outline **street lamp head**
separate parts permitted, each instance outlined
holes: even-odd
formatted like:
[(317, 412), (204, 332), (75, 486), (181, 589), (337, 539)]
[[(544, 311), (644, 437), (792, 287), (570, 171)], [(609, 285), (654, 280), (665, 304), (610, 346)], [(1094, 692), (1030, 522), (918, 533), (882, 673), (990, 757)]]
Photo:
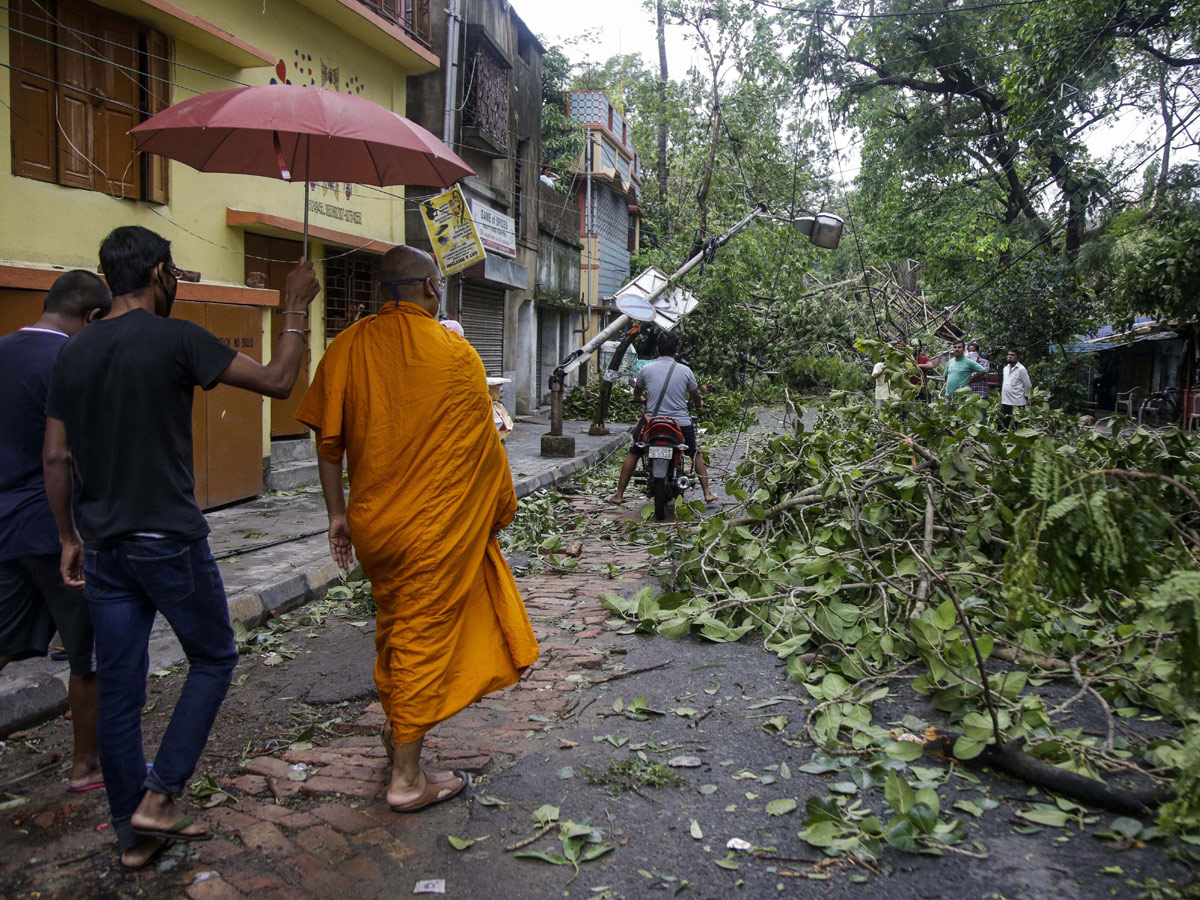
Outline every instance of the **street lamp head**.
[(813, 244), (823, 249), (836, 249), (841, 239), (844, 223), (840, 217), (829, 213), (821, 213), (814, 216), (799, 217), (793, 220), (793, 227), (801, 233), (809, 237)]

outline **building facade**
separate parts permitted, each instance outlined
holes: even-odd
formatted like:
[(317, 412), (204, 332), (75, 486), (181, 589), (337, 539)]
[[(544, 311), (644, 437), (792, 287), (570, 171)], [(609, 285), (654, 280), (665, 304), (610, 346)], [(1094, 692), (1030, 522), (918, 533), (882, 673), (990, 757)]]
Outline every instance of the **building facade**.
[(583, 341), (598, 333), (619, 314), (613, 302), (614, 294), (629, 280), (631, 259), (639, 244), (641, 211), (639, 201), (643, 180), (640, 157), (633, 147), (628, 123), (606, 95), (599, 91), (575, 91), (570, 94), (569, 115), (586, 129), (586, 140), (576, 173), (575, 188), (582, 242), (581, 259), (583, 299), (588, 315)]
[[(479, 352), (488, 374), (512, 379), (501, 391), (505, 403), (521, 415), (539, 403), (537, 346), (543, 323), (540, 317), (538, 270), (540, 239), (539, 173), (541, 154), (542, 57), (545, 49), (506, 0), (450, 0), (431, 9), (431, 44), (443, 54), (443, 65), (437, 70), (408, 81), (408, 116), (440, 136), (478, 173), (461, 182), (487, 254), (486, 260), (448, 279), (443, 313), (461, 322), (466, 336)], [(430, 248), (417, 208), (409, 208), (408, 233), (410, 244)], [(431, 194), (442, 190), (437, 185), (422, 189)], [(419, 196), (417, 187), (408, 195)]]
[[(169, 104), (212, 90), (283, 82), (355, 94), (404, 114), (408, 78), (434, 71), (441, 61), (432, 49), (428, 0), (272, 0), (267, 5), (233, 0), (11, 0), (0, 12), (0, 60), (10, 73), (0, 86), (0, 128), (8, 131), (0, 145), (0, 194), (6, 201), (0, 232), (0, 335), (37, 319), (45, 291), (64, 268), (96, 269), (98, 244), (112, 228), (137, 223), (171, 239), (176, 264), (203, 274), (200, 283), (181, 282), (175, 315), (199, 322), (246, 354), (266, 363), (281, 325), (276, 309), (285, 274), (302, 253), (304, 185), (255, 177), (204, 173), (135, 151), (128, 129)], [(374, 306), (369, 277), (376, 258), (405, 239), (404, 189), (381, 190), (343, 183), (323, 183), (310, 186), (311, 253), (324, 289), (312, 306), (309, 364), (290, 399), (274, 401), (225, 387), (197, 395), (194, 412), (197, 499), (205, 509), (259, 494), (275, 442), (306, 435), (292, 415), (329, 338)]]

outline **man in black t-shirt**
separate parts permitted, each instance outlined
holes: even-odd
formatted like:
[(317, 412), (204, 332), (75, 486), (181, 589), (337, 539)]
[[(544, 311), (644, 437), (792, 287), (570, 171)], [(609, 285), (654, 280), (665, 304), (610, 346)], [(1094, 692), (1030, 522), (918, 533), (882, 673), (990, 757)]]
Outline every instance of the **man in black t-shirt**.
[(73, 765), (66, 790), (78, 793), (103, 786), (96, 739), (97, 681), (92, 662), (93, 634), (84, 596), (64, 585), (59, 569), (61, 549), (44, 488), (42, 457), (46, 420), (45, 401), (54, 360), (71, 335), (77, 334), (87, 322), (108, 312), (113, 299), (103, 280), (93, 273), (77, 269), (59, 276), (45, 297), (43, 314), (36, 322), (0, 339), (0, 670), (11, 661), (46, 655), (55, 629), (60, 634), (69, 662), (68, 696), (74, 740)]
[[(221, 578), (206, 541), (208, 526), (194, 499), (191, 414), (195, 386), (207, 390), (222, 382), (280, 399), (289, 396), (302, 361), (305, 330), (300, 326), (319, 287), (311, 263), (303, 261), (289, 274), (281, 304), (286, 320), (269, 365), (263, 366), (229, 347), (199, 325), (169, 318), (181, 271), (173, 265), (169, 241), (137, 226), (114, 229), (100, 247), (100, 262), (114, 297), (111, 313), (69, 341), (57, 357), (46, 403), (45, 484), (62, 546), (61, 573), (67, 585), (84, 589), (95, 630), (100, 702), (99, 748), (113, 824), (125, 868), (143, 868), (169, 840), (200, 841), (212, 836), (174, 804), (194, 770), (225, 695), (238, 658)], [(188, 675), (152, 767), (147, 775), (141, 732), (141, 711), (145, 703), (149, 637), (156, 611), (168, 621), (189, 660)], [(72, 471), (77, 467), (81, 480), (78, 501), (72, 505)]]

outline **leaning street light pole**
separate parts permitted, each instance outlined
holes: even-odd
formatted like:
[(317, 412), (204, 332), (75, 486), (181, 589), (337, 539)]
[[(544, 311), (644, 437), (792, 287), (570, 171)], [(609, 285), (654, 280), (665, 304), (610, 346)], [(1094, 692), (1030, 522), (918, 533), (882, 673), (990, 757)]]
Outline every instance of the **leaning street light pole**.
[[(716, 251), (744, 229), (761, 218), (789, 221), (796, 230), (808, 237), (813, 244), (824, 249), (833, 249), (837, 247), (843, 228), (843, 220), (838, 216), (826, 213), (789, 220), (770, 215), (765, 204), (760, 203), (753, 210), (724, 233), (706, 242), (704, 249), (686, 262), (665, 281), (645, 297), (645, 303), (652, 305), (684, 276), (701, 263), (712, 259)], [(575, 455), (574, 438), (562, 434), (563, 414), (562, 410), (563, 388), (566, 376), (580, 367), (588, 357), (607, 341), (630, 326), (631, 316), (622, 314), (585, 344), (568, 355), (555, 369), (549, 379), (551, 407), (550, 432), (542, 436), (541, 455), (549, 457), (571, 457)]]

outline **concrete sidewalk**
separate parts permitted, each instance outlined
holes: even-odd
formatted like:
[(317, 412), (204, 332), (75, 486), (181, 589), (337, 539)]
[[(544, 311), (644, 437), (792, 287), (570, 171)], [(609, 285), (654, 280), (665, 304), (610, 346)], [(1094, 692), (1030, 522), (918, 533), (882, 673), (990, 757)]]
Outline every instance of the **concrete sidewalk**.
[[(249, 627), (261, 623), (266, 617), (320, 597), (339, 579), (340, 572), (330, 558), (326, 536), (327, 519), (319, 486), (293, 492), (275, 493), (206, 514), (211, 528), (209, 541), (224, 581), (232, 619)], [(576, 438), (576, 456), (567, 460), (540, 457), (540, 436), (548, 431), (548, 423), (535, 418), (520, 420), (505, 443), (518, 499), (563, 480), (593, 465), (628, 442), (629, 425), (610, 425), (610, 436), (589, 437), (587, 422), (564, 422), (564, 434)], [(0, 676), (0, 735), (65, 710), (68, 665), (47, 658), (11, 663)], [(150, 671), (167, 668), (184, 660), (183, 652), (162, 617), (156, 621), (150, 644)]]

